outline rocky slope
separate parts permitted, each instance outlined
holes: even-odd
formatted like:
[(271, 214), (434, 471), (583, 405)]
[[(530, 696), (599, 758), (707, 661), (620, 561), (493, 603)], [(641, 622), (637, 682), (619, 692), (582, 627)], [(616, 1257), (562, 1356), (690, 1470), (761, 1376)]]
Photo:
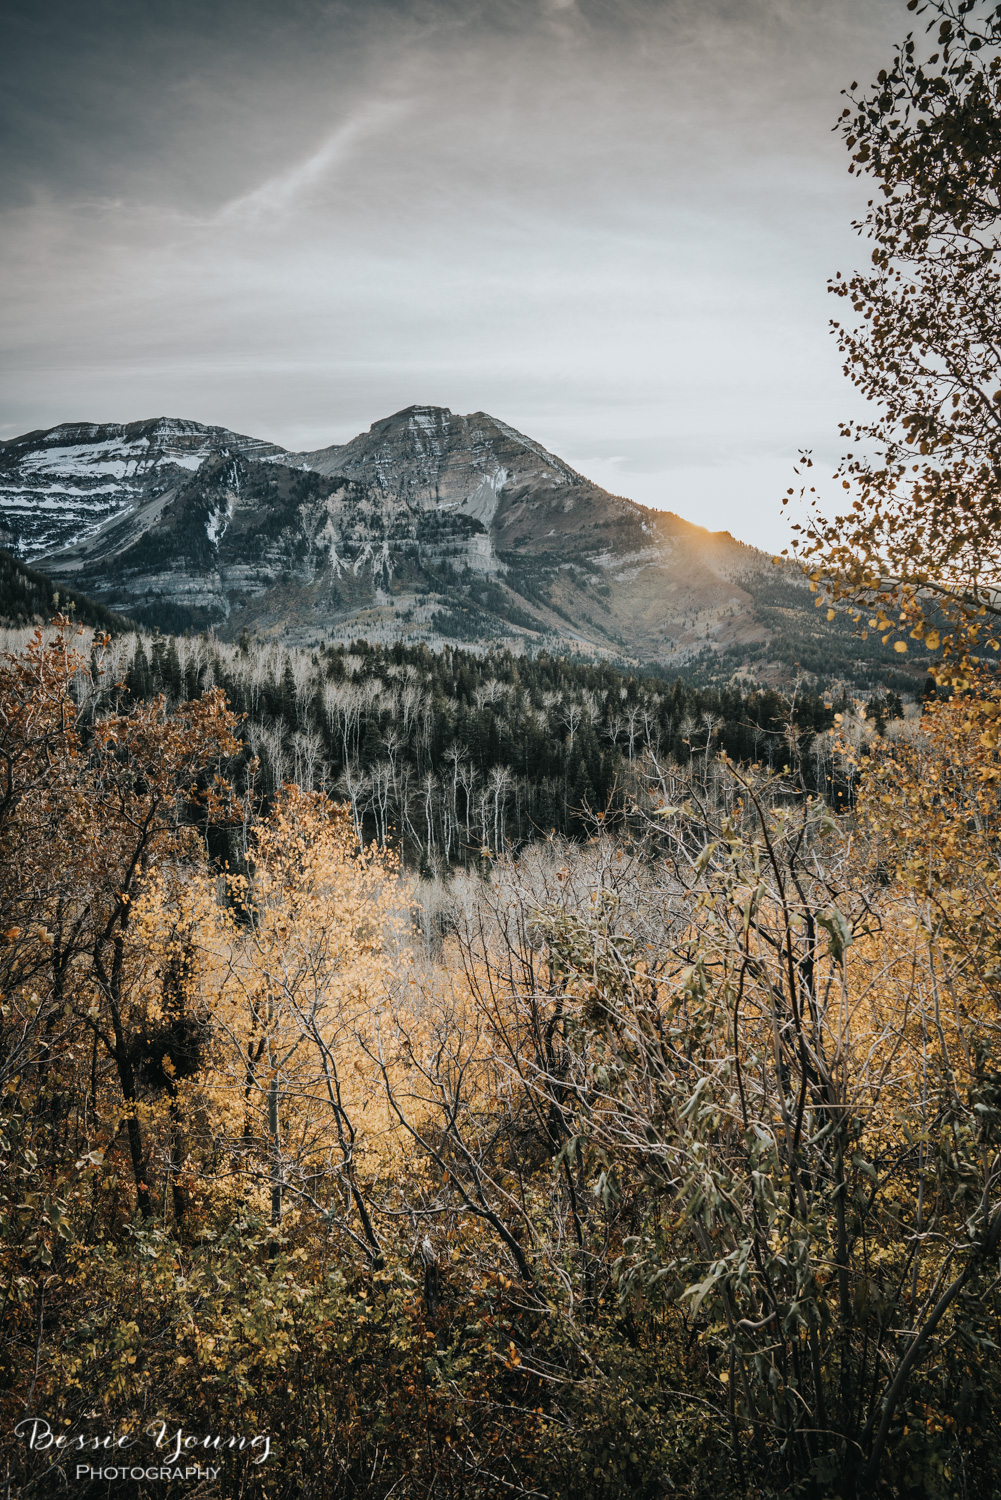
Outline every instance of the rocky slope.
[(8, 545), (65, 586), (81, 589), (108, 607), (167, 629), (215, 627), (223, 636), (276, 634), (302, 645), (326, 639), (419, 639), (517, 647), (571, 645), (586, 652), (675, 666), (704, 653), (721, 654), (732, 666), (786, 659), (818, 630), (810, 596), (796, 578), (778, 579), (771, 558), (723, 533), (710, 533), (668, 512), (653, 511), (597, 487), (537, 443), (483, 412), (461, 417), (443, 408), (411, 407), (381, 421), (347, 444), (300, 454), (221, 429), (167, 419), (121, 427), (65, 426), (13, 440), (0, 447), (0, 511)]
[(126, 600), (134, 616), (169, 629), (216, 627), (230, 637), (247, 625), (257, 633), (279, 633), (293, 640), (324, 639), (363, 616), (432, 595), (442, 571), (471, 573), (482, 560), (486, 538), (482, 525), (468, 517), (402, 506), (341, 476), (327, 477), (285, 464), (255, 462), (237, 455), (215, 454), (193, 476), (174, 483), (72, 545), (45, 556), (40, 562), (50, 576), (89, 589), (102, 601)]

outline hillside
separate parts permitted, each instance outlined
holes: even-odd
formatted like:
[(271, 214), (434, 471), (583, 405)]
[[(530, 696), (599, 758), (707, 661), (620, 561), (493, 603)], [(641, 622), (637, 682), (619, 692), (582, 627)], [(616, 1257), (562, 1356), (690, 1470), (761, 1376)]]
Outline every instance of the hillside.
[(9, 553), (0, 549), (0, 621), (9, 626), (44, 624), (59, 612), (69, 615), (79, 624), (112, 633), (135, 628), (132, 621), (108, 609), (76, 591), (57, 589), (50, 578), (26, 565)]

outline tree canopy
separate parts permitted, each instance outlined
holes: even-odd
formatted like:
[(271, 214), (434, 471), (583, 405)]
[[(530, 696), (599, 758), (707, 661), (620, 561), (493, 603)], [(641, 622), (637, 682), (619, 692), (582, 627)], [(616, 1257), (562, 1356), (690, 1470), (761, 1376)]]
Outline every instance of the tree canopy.
[(976, 0), (910, 0), (924, 31), (908, 35), (868, 90), (852, 84), (839, 125), (851, 157), (849, 170), (870, 182), (874, 194), (856, 228), (871, 244), (871, 264), (847, 277), (837, 272), (829, 288), (856, 316), (832, 322), (847, 375), (872, 405), (865, 419), (841, 426), (850, 445), (834, 477), (849, 507), (829, 516), (815, 486), (803, 486), (814, 504), (793, 548), (834, 602), (851, 600), (863, 629), (880, 631), (903, 654), (912, 638), (933, 650), (941, 644), (960, 664), (996, 644), (1001, 578), (1001, 102), (1001, 7)]

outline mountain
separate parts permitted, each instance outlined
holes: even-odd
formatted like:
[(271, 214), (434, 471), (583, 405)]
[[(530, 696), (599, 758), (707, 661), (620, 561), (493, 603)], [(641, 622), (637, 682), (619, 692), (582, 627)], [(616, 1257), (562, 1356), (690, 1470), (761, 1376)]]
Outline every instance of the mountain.
[(72, 423), (37, 431), (0, 443), (0, 544), (30, 560), (96, 532), (102, 525), (168, 488), (182, 475), (191, 475), (211, 455), (224, 451), (259, 458), (286, 455), (275, 445), (196, 422), (162, 418), (124, 425)]
[(653, 511), (595, 485), (532, 439), (485, 413), (462, 416), (439, 407), (413, 406), (382, 420), (346, 444), (298, 454), (218, 427), (167, 419), (117, 426), (65, 425), (0, 445), (0, 540), (63, 585), (80, 589), (107, 607), (166, 629), (215, 627), (221, 636), (276, 635), (298, 644), (353, 638), (575, 648), (585, 653), (673, 667), (698, 657), (785, 673), (794, 659), (815, 670), (832, 642), (799, 575), (774, 568), (770, 557), (722, 532), (709, 532), (669, 512)]

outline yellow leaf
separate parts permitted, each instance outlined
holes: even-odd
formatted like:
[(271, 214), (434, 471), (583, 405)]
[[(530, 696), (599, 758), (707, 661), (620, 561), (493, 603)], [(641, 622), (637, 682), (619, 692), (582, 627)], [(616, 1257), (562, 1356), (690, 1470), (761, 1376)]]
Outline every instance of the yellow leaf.
[(899, 653), (906, 653), (908, 649), (906, 642), (902, 641), (897, 641), (894, 645), (894, 650)]

